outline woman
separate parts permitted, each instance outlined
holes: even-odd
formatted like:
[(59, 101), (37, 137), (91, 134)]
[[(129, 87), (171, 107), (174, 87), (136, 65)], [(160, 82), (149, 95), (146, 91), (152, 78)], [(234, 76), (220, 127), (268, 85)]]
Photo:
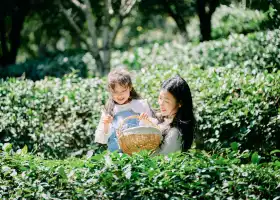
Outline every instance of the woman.
[(156, 153), (162, 154), (166, 154), (178, 151), (187, 151), (191, 147), (193, 140), (194, 135), (195, 119), (193, 111), (193, 107), (191, 94), (190, 89), (186, 81), (178, 75), (163, 82), (159, 96), (158, 102), (160, 107), (159, 122), (159, 126), (162, 130), (163, 134), (163, 139), (162, 143)]

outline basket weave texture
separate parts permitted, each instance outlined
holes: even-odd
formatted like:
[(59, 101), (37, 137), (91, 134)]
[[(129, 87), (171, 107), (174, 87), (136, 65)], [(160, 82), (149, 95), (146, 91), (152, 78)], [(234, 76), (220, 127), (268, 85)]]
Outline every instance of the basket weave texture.
[(134, 115), (136, 116), (131, 116), (124, 119), (120, 125), (118, 129), (118, 139), (119, 145), (123, 152), (130, 155), (134, 153), (138, 152), (142, 150), (152, 150), (152, 151), (158, 148), (160, 144), (162, 137), (161, 132), (158, 126), (148, 120), (144, 120), (144, 122), (149, 124), (149, 126), (141, 126), (130, 128), (123, 130), (122, 129), (123, 125), (125, 122), (127, 120), (135, 118), (139, 120), (139, 116)]

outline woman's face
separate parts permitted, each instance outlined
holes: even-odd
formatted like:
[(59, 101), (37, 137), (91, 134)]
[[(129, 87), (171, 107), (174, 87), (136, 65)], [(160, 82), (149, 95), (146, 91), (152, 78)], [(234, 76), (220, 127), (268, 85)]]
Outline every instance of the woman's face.
[(160, 108), (160, 109), (162, 116), (169, 117), (174, 117), (177, 112), (180, 105), (178, 104), (176, 99), (175, 98), (170, 92), (163, 90), (161, 90), (159, 96), (158, 101)]
[(110, 92), (111, 94), (113, 99), (116, 103), (121, 105), (127, 103), (130, 96), (131, 87), (127, 86), (125, 87), (118, 84), (116, 84), (114, 90), (111, 89)]

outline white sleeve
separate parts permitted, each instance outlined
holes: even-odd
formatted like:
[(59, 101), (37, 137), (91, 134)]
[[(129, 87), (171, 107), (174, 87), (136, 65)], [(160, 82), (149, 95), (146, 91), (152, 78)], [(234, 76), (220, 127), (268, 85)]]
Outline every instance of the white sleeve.
[(148, 114), (149, 117), (152, 117), (153, 116), (151, 108), (149, 105), (147, 100), (145, 99), (143, 99), (142, 102), (143, 102), (144, 112)]
[(158, 151), (159, 154), (163, 154), (168, 155), (166, 154), (172, 153), (178, 151), (180, 151), (182, 147), (181, 140), (182, 140), (181, 135), (178, 129), (176, 128), (171, 128), (167, 134), (160, 149)]
[[(142, 99), (141, 102), (143, 109), (143, 111), (139, 113), (147, 113), (149, 117), (149, 120), (155, 124), (158, 124), (158, 120), (155, 118), (153, 118), (153, 113), (151, 108), (146, 99)], [(140, 120), (140, 125), (145, 125), (145, 123), (141, 121)]]
[[(107, 132), (109, 133), (104, 133), (104, 126), (103, 121), (102, 123), (104, 116), (105, 118), (105, 114), (106, 113), (102, 112), (100, 120), (95, 132), (95, 138), (94, 142), (96, 143), (107, 144), (108, 140), (108, 139), (110, 136), (110, 131)], [(108, 130), (112, 129), (111, 128), (111, 125), (110, 123)]]

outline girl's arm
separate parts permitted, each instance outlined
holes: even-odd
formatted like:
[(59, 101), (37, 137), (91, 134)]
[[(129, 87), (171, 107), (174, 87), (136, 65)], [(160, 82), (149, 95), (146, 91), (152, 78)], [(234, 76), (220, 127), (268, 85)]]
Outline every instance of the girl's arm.
[(108, 140), (109, 136), (110, 138), (110, 133), (109, 131), (111, 127), (111, 124), (105, 123), (104, 125), (104, 119), (106, 116), (104, 112), (102, 112), (100, 120), (95, 132), (95, 138), (94, 142), (103, 144), (107, 144)]
[(149, 117), (151, 117), (155, 118), (155, 116), (154, 112), (146, 99), (143, 99), (142, 102), (143, 102), (144, 112), (148, 114)]
[(152, 122), (155, 124), (158, 124), (158, 121), (154, 111), (153, 110), (146, 99), (143, 100), (144, 103), (143, 103), (145, 111), (145, 112), (149, 117), (149, 118), (151, 121)]

